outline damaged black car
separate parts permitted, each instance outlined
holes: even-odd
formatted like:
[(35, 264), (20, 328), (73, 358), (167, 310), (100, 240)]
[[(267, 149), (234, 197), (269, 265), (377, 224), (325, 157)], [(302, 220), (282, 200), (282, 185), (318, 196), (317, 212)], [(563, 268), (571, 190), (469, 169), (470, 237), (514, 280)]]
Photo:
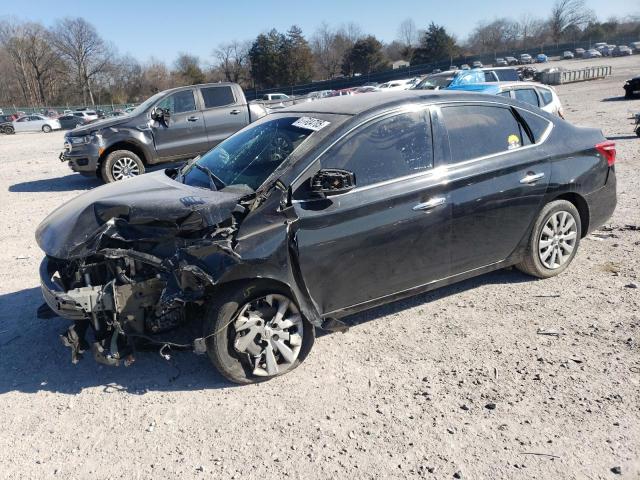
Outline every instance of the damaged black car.
[[(479, 94), (411, 91), (331, 99), (289, 107), (253, 123), (186, 165), (103, 186), (79, 196), (55, 210), (40, 225), (35, 236), (45, 254), (40, 273), (45, 304), (39, 311), (41, 317), (59, 316), (73, 321), (61, 339), (71, 350), (74, 363), (88, 350), (97, 361), (113, 366), (132, 363), (141, 347), (186, 348), (208, 355), (216, 368), (229, 380), (240, 383), (255, 382), (290, 371), (302, 362), (313, 345), (315, 329), (342, 330), (347, 315), (513, 264), (526, 273), (543, 279), (563, 272), (575, 256), (581, 238), (608, 219), (616, 205), (615, 148), (598, 130), (576, 127), (527, 104)], [(184, 341), (179, 333), (195, 325), (202, 330)]]

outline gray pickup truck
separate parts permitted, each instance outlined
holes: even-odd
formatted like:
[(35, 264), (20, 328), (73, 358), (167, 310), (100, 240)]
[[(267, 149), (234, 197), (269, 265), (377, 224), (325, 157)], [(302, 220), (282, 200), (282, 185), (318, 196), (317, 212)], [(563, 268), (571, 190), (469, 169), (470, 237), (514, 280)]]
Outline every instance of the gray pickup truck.
[(91, 123), (74, 129), (66, 134), (63, 152), (59, 156), (59, 160), (68, 162), (71, 169), (87, 176), (98, 176), (106, 182), (112, 182), (144, 173), (146, 167), (160, 163), (184, 160), (200, 155), (245, 126), (266, 115), (265, 107), (257, 104), (248, 104), (240, 86), (233, 83), (214, 83), (175, 88), (158, 93), (146, 100), (127, 115)]

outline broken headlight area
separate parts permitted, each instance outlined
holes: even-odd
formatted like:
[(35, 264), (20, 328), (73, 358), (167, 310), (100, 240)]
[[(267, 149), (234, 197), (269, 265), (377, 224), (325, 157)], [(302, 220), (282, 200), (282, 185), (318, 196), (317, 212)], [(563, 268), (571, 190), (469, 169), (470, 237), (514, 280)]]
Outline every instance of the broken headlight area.
[(62, 343), (72, 349), (72, 360), (75, 364), (84, 352), (90, 349), (98, 362), (114, 366), (132, 363), (137, 345), (175, 345), (187, 348), (190, 344), (177, 344), (161, 339), (156, 335), (172, 330), (186, 322), (190, 312), (202, 306), (207, 289), (217, 281), (200, 266), (196, 255), (217, 253), (221, 264), (236, 262), (238, 257), (233, 250), (232, 234), (236, 231), (233, 226), (224, 226), (197, 240), (175, 239), (178, 246), (170, 257), (163, 258), (123, 246), (141, 246), (135, 243), (107, 242), (103, 236), (100, 245), (110, 244), (114, 246), (102, 248), (86, 258), (67, 260), (46, 257), (41, 268), (42, 290), (46, 303), (55, 314), (73, 321), (73, 325), (61, 336)]

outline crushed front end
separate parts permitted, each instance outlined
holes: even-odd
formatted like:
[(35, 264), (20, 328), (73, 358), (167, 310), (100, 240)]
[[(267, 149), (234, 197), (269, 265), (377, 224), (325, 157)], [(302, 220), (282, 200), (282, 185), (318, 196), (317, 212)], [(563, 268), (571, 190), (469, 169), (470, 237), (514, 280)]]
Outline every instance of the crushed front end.
[(84, 351), (91, 350), (95, 359), (101, 363), (114, 366), (132, 362), (138, 345), (177, 345), (173, 335), (158, 335), (176, 328), (187, 321), (189, 312), (196, 311), (204, 302), (207, 290), (217, 283), (216, 274), (240, 260), (234, 249), (238, 222), (246, 215), (245, 198), (251, 197), (252, 191), (212, 192), (194, 188), (172, 181), (163, 171), (116, 184), (99, 188), (78, 197), (56, 210), (39, 226), (36, 237), (46, 255), (40, 267), (41, 287), (46, 305), (39, 309), (39, 316), (44, 317), (56, 315), (74, 322), (60, 338), (72, 351), (72, 361), (76, 363)]

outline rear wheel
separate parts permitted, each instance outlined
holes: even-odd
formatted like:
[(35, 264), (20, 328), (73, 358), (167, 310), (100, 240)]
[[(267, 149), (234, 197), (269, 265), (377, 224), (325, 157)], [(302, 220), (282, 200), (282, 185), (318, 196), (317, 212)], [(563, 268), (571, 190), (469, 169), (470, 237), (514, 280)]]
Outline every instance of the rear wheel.
[(110, 183), (139, 175), (145, 173), (145, 168), (141, 159), (134, 152), (123, 150), (117, 150), (110, 153), (103, 161), (101, 167), (101, 176), (105, 182)]
[(525, 256), (522, 262), (516, 266), (520, 271), (539, 278), (547, 278), (557, 275), (566, 269), (574, 258), (580, 242), (581, 226), (581, 221), (579, 213), (575, 206), (570, 202), (565, 200), (556, 200), (546, 205), (539, 214), (530, 236)]
[(204, 335), (207, 339), (207, 352), (213, 364), (224, 377), (233, 382), (243, 384), (253, 383), (269, 379), (286, 373), (297, 367), (306, 357), (314, 342), (314, 328), (301, 314), (298, 307), (286, 291), (256, 281), (241, 288), (229, 288), (220, 292), (215, 303), (209, 306), (205, 317)]
[(52, 130), (52, 128), (48, 125), (43, 125), (42, 130), (45, 133), (50, 133)]

